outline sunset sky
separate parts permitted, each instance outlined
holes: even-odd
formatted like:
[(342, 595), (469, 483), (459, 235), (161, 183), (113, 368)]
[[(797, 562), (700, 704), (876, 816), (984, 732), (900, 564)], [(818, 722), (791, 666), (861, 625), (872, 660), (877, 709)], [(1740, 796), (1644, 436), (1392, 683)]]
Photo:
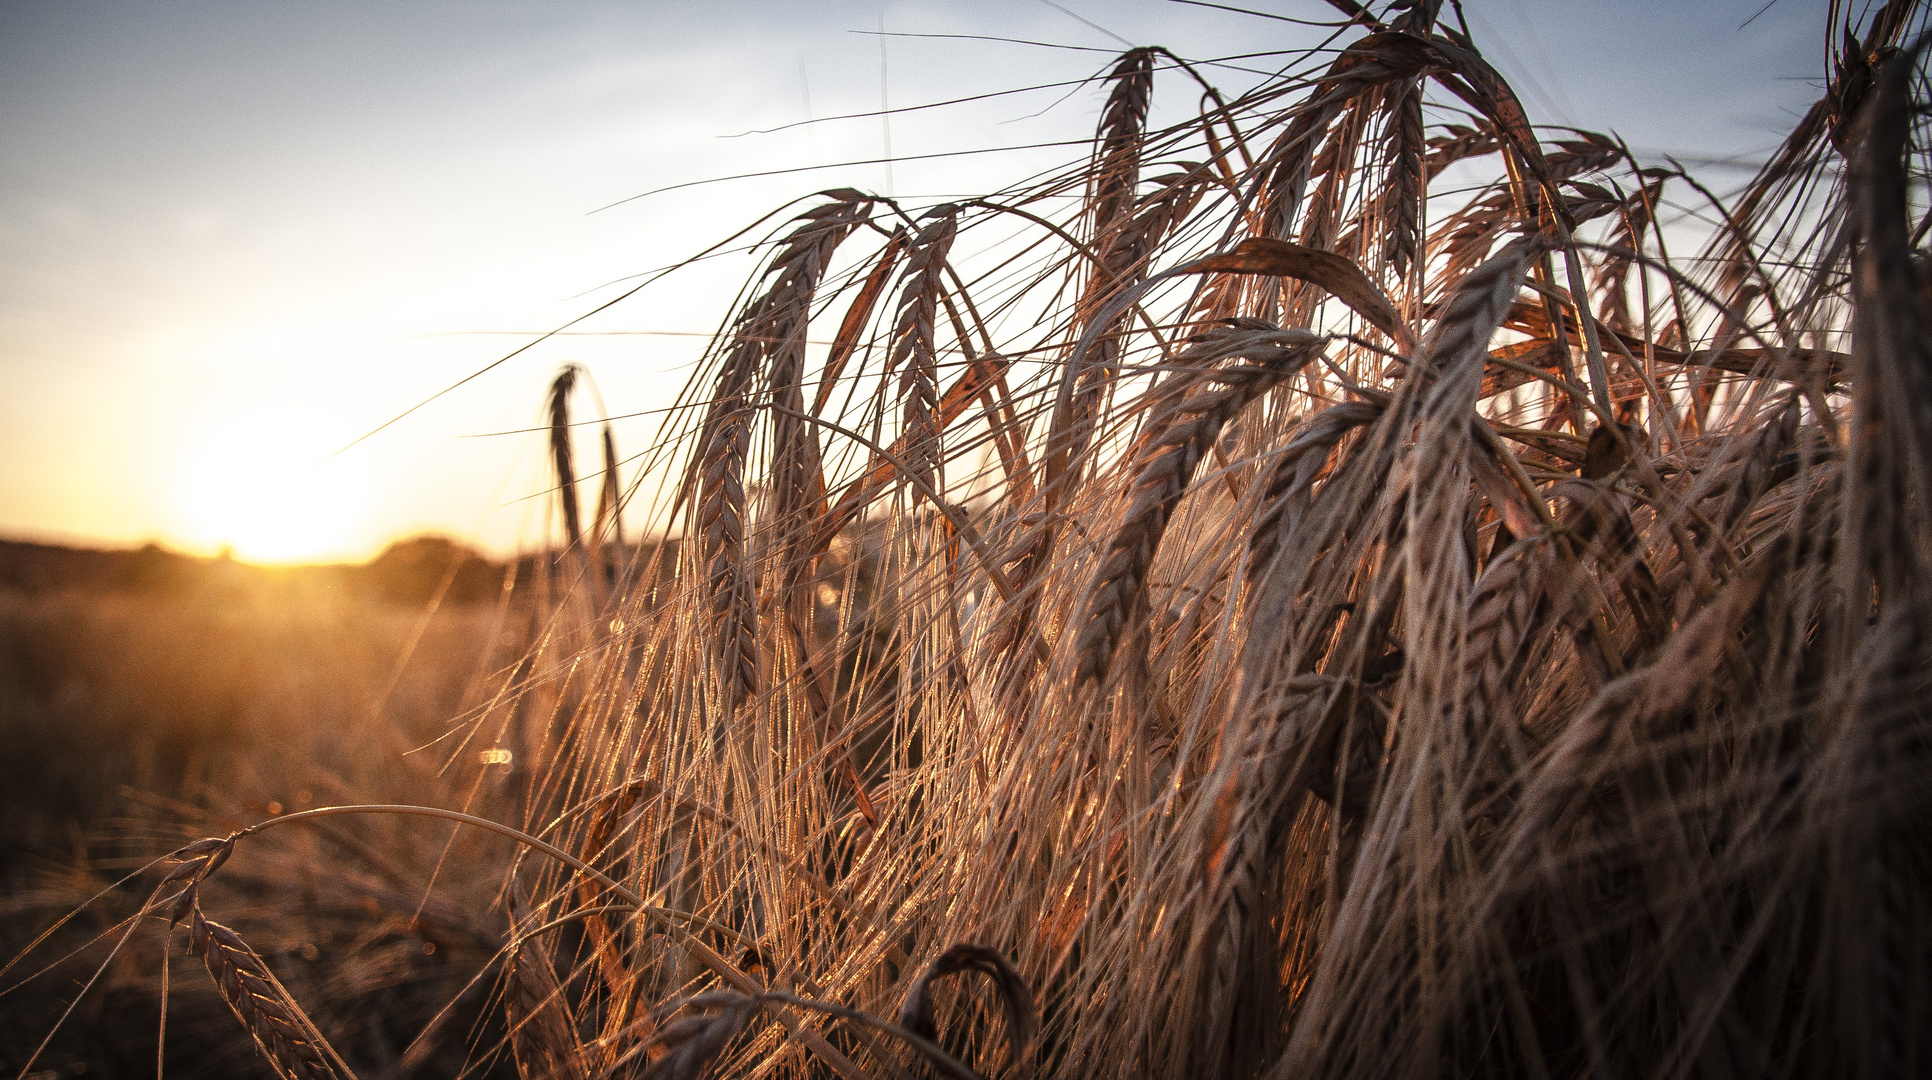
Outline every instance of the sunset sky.
[[(670, 277), (594, 319), (515, 358), (340, 454), (331, 454), (436, 392), (622, 291), (615, 282), (690, 256), (792, 197), (836, 185), (886, 191), (918, 205), (994, 189), (1081, 156), (1079, 147), (1023, 147), (1089, 136), (1104, 91), (1073, 84), (1108, 68), (1123, 39), (1205, 59), (1315, 43), (1321, 30), (1208, 8), (1147, 0), (1012, 0), (871, 4), (713, 2), (521, 3), (2, 0), (0, 33), (0, 537), (107, 544), (145, 542), (264, 561), (365, 558), (395, 537), (436, 530), (503, 553), (537, 537), (539, 436), (468, 437), (535, 425), (548, 379), (567, 360), (584, 364), (613, 414), (665, 406), (753, 264), (727, 257)], [(1818, 93), (1826, 36), (1824, 0), (1734, 0), (1623, 3), (1465, 0), (1479, 45), (1519, 89), (1534, 121), (1618, 130), (1643, 154), (1677, 153), (1723, 190), (1747, 175), (1714, 159), (1761, 157)], [(961, 158), (850, 166), (686, 188), (603, 208), (648, 190), (725, 175), (883, 157), (888, 130), (876, 115), (735, 138), (742, 132), (878, 109), (884, 95), (894, 108), (1045, 83), (1057, 86), (891, 117), (893, 155), (1021, 147)], [(1318, 0), (1272, 0), (1255, 8), (1319, 21), (1336, 15)], [(1193, 92), (1157, 81), (1156, 120), (1193, 107)], [(622, 422), (619, 448), (635, 454), (650, 442), (655, 416)], [(991, 35), (1079, 48), (901, 35), (880, 39), (881, 25), (894, 34)], [(1256, 76), (1225, 66), (1211, 76), (1241, 88)]]

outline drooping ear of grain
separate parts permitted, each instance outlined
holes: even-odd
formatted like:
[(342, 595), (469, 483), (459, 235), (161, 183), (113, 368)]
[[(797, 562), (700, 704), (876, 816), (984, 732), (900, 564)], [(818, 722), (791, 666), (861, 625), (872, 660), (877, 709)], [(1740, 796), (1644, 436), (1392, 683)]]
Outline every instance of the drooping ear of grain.
[(569, 397), (574, 387), (578, 369), (573, 365), (567, 365), (554, 379), (549, 393), (550, 447), (564, 523), (566, 542), (572, 550), (581, 550), (583, 542), (579, 496), (576, 481), (569, 408)]
[(230, 928), (205, 918), (198, 904), (192, 904), (188, 917), (190, 950), (202, 958), (212, 979), (277, 1076), (289, 1080), (337, 1080), (341, 1075), (335, 1067), (335, 1053), (319, 1036), (312, 1023), (251, 948)]
[[(1100, 119), (1087, 214), (1092, 261), (1086, 268), (1086, 282), (1075, 315), (1075, 326), (1084, 333), (1114, 297), (1146, 273), (1129, 228), (1141, 171), (1142, 141), (1152, 93), (1154, 50), (1137, 48), (1126, 53), (1109, 77), (1113, 85)], [(1116, 335), (1122, 315), (1116, 314), (1114, 323), (1098, 331), (1092, 356), (1075, 372), (1071, 412), (1065, 418), (1057, 417), (1070, 441), (1064, 452), (1049, 459), (1048, 506), (1058, 501), (1056, 480), (1068, 464), (1081, 458), (1100, 391), (1111, 376), (1110, 368), (1121, 352)]]
[[(838, 193), (842, 198), (804, 214), (803, 221), (780, 245), (765, 273), (771, 284), (740, 315), (713, 390), (703, 430), (703, 449), (694, 467), (695, 514), (718, 633), (716, 655), (724, 712), (733, 712), (759, 689), (759, 629), (755, 609), (756, 570), (747, 547), (747, 504), (743, 478), (759, 408), (753, 392), (761, 380), (774, 382), (781, 397), (793, 402), (800, 384), (806, 327), (817, 286), (837, 245), (868, 215), (871, 202), (854, 193)], [(775, 422), (780, 435), (775, 461), (783, 482), (778, 486), (788, 525), (802, 508), (803, 472), (814, 455), (800, 448), (811, 437), (791, 416), (779, 413)]]
[(607, 534), (612, 542), (621, 552), (625, 543), (622, 510), (624, 492), (614, 434), (610, 424), (607, 420), (601, 429), (601, 444), (603, 453), (604, 471), (593, 534), (601, 538)]
[(1250, 364), (1225, 368), (1204, 367), (1200, 378), (1168, 389), (1174, 400), (1151, 415), (1148, 432), (1132, 455), (1134, 478), (1126, 495), (1127, 507), (1090, 589), (1083, 621), (1075, 639), (1077, 680), (1103, 682), (1124, 636), (1135, 632), (1129, 624), (1142, 615), (1141, 587), (1166, 527), (1196, 470), (1226, 423), (1251, 402), (1314, 358), (1323, 341), (1304, 330), (1235, 330), (1212, 336), (1189, 357), (1203, 366), (1223, 358), (1248, 360)]
[(553, 958), (540, 937), (541, 923), (532, 917), (513, 886), (507, 900), (511, 919), (511, 942), (506, 946), (504, 996), (512, 1050), (520, 1073), (576, 1080), (586, 1075), (580, 1059), (583, 1052), (570, 1017), (570, 999), (556, 976)]

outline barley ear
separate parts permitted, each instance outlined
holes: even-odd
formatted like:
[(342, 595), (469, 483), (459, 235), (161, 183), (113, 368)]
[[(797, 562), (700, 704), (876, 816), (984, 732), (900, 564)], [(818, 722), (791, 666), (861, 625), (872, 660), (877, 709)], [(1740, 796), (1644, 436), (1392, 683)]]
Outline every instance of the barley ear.
[(220, 993), (256, 1044), (266, 1062), (283, 1080), (339, 1080), (347, 1074), (346, 1067), (338, 1071), (340, 1060), (309, 1019), (259, 957), (231, 928), (205, 918), (198, 904), (190, 901), (188, 915), (190, 951), (201, 958)]

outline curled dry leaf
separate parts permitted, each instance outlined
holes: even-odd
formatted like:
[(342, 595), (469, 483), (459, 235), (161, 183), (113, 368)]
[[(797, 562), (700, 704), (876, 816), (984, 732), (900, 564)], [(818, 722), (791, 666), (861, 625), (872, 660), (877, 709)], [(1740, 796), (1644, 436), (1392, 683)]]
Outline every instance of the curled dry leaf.
[(1242, 241), (1233, 252), (1207, 257), (1189, 264), (1185, 269), (1205, 273), (1260, 274), (1291, 277), (1314, 284), (1335, 296), (1374, 326), (1398, 342), (1411, 341), (1391, 301), (1355, 262), (1333, 252), (1318, 250), (1284, 240), (1258, 237)]
[(999, 952), (976, 944), (962, 943), (954, 945), (932, 961), (907, 993), (899, 1013), (899, 1025), (934, 1042), (939, 1036), (932, 995), (935, 985), (941, 980), (966, 972), (980, 972), (991, 979), (1004, 1007), (1007, 1025), (1009, 1065), (1018, 1062), (1037, 1031), (1038, 1017), (1031, 990), (1009, 960)]

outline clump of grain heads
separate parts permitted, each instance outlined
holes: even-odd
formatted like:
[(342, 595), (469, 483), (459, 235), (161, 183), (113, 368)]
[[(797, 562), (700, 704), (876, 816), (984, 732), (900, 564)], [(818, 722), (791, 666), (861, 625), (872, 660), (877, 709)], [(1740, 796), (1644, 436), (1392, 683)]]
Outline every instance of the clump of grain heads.
[[(1549, 142), (1467, 32), (1418, 2), (1387, 18), (1349, 3), (1350, 35), (1234, 96), (1207, 87), (1199, 117), (1151, 128), (1149, 103), (1180, 64), (1162, 49), (1134, 49), (1113, 67), (1091, 158), (1012, 191), (918, 211), (836, 190), (784, 227), (665, 438), (685, 459), (680, 495), (653, 527), (683, 539), (649, 604), (627, 599), (635, 661), (602, 665), (524, 824), (577, 860), (524, 869), (512, 979), (522, 1072), (888, 1074), (910, 1067), (1054, 1076), (1912, 1075), (1932, 1067), (1922, 1016), (1932, 1000), (1931, 782), (1932, 447), (1922, 216), (1907, 179), (1928, 152), (1918, 114), (1920, 4), (1892, 0), (1853, 36), (1823, 101), (1722, 214), (1701, 259), (1666, 257), (1662, 189), (1681, 178), (1591, 131)], [(937, 977), (971, 968), (993, 976), (1000, 1004)], [(1471, 193), (1442, 182), (1450, 164), (1495, 178)], [(1177, 166), (1141, 194), (1143, 166)]]

